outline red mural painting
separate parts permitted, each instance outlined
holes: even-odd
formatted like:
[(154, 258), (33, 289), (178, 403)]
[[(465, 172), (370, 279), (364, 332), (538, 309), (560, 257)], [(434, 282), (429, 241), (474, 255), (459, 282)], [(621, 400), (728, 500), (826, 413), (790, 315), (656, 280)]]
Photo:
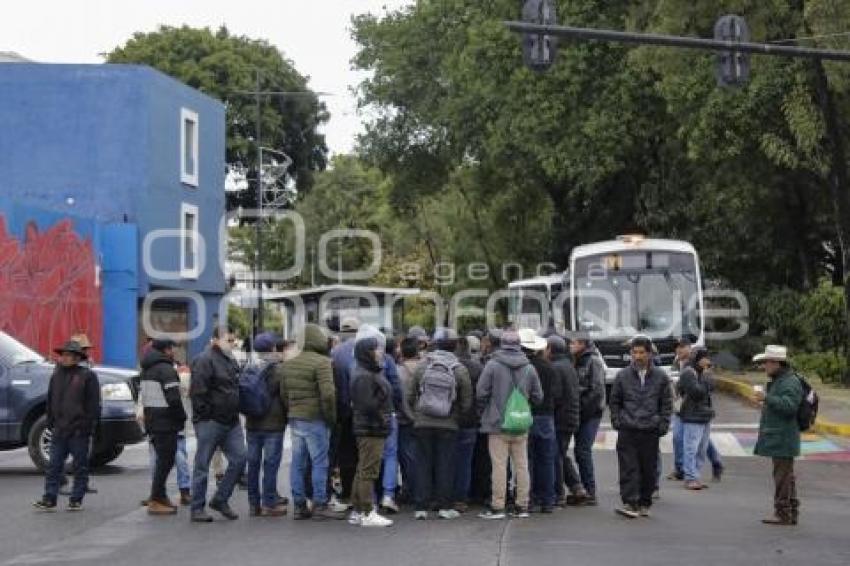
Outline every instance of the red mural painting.
[(92, 242), (77, 235), (70, 220), (61, 220), (41, 233), (33, 221), (27, 225), (23, 243), (8, 233), (4, 216), (0, 214), (0, 329), (48, 357), (52, 356), (52, 350), (76, 333), (85, 332), (93, 344), (93, 357), (98, 362), (102, 357), (102, 301), (97, 279), (95, 255)]

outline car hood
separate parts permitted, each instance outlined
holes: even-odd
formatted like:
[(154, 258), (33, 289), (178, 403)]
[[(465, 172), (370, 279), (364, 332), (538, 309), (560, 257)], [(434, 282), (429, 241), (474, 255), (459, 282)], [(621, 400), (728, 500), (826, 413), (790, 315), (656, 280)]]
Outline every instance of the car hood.
[[(97, 365), (91, 368), (97, 375), (101, 385), (115, 383), (130, 383), (133, 378), (139, 374), (138, 370), (108, 366)], [(43, 362), (36, 365), (39, 369), (38, 373), (42, 373), (48, 378), (52, 373), (56, 364), (49, 362)]]

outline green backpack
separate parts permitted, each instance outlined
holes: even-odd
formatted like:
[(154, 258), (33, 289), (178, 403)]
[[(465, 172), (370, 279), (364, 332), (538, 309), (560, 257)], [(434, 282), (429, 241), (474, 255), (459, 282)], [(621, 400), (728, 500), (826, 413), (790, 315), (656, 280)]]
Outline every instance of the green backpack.
[[(530, 405), (526, 397), (519, 388), (515, 378), (513, 389), (506, 403), (501, 429), (506, 434), (519, 436), (527, 433), (532, 426), (533, 422), (533, 418)], [(513, 370), (512, 377), (514, 377)]]

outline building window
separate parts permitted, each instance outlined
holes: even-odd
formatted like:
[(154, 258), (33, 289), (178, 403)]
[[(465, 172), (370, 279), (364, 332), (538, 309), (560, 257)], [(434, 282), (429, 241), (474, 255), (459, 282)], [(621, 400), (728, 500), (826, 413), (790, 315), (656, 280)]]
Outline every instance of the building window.
[(181, 181), (186, 184), (197, 187), (198, 185), (199, 150), (198, 137), (198, 116), (196, 112), (183, 108), (181, 111)]
[(198, 263), (198, 207), (184, 203), (181, 205), (181, 236), (180, 240), (181, 250), (180, 255), (181, 261), (180, 268), (182, 277), (195, 279), (199, 276)]

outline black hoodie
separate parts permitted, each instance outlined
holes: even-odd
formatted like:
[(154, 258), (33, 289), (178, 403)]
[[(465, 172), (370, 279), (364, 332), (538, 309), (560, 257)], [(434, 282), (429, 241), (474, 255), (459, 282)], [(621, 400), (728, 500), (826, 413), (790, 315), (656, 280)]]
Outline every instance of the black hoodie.
[(101, 408), (100, 385), (96, 374), (88, 368), (81, 365), (76, 365), (69, 368), (57, 364), (48, 386), (47, 403), (47, 425), (54, 435), (65, 437), (77, 435), (92, 435), (100, 418)]
[(354, 351), (356, 366), (352, 374), (351, 389), (351, 397), (353, 413), (353, 429), (355, 436), (380, 437), (387, 437), (390, 432), (390, 420), (393, 410), (392, 389), (374, 355), (378, 345), (375, 338), (366, 338), (357, 342)]
[(176, 433), (183, 430), (187, 416), (181, 398), (179, 377), (174, 367), (174, 362), (159, 350), (151, 349), (144, 357), (141, 364), (142, 372), (140, 379), (140, 399), (144, 408), (145, 424), (145, 429), (148, 434), (167, 433)]

